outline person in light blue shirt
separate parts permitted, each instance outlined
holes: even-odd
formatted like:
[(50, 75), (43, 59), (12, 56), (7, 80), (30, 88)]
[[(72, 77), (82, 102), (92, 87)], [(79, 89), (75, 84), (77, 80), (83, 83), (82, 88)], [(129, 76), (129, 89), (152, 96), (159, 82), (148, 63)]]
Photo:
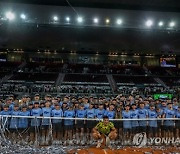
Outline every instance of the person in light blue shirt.
[(82, 100), (84, 102), (82, 102), (84, 105), (84, 110), (88, 109), (89, 107), (89, 101), (88, 103), (89, 99), (86, 95)]
[[(63, 130), (62, 119), (54, 119), (52, 120), (53, 126), (53, 140), (57, 140), (60, 141), (63, 137), (63, 132), (62, 132)], [(55, 103), (57, 104), (54, 104), (55, 109), (53, 110), (52, 111), (52, 117), (63, 117), (63, 112), (61, 108), (59, 103)]]
[(9, 111), (15, 110), (14, 109), (14, 105), (13, 98), (12, 97), (8, 97), (7, 99), (6, 97), (5, 104), (9, 106)]
[(163, 111), (164, 113), (164, 110), (168, 109), (167, 108), (167, 103), (164, 99), (163, 101), (162, 99), (160, 107)]
[[(87, 135), (87, 139), (90, 141), (91, 138), (92, 140), (91, 135), (91, 131), (93, 127), (94, 127), (96, 123), (95, 120), (88, 120), (86, 121)], [(96, 115), (95, 113), (95, 109), (93, 108), (94, 106), (94, 102), (90, 102), (89, 105), (89, 107), (86, 111), (87, 120), (88, 119), (94, 119)]]
[[(157, 126), (157, 120), (150, 120), (148, 121), (149, 125), (149, 137), (157, 137), (157, 128), (158, 124)], [(157, 113), (155, 109), (155, 105), (153, 103), (152, 105), (151, 103), (150, 108), (148, 111), (148, 117), (154, 119), (156, 119), (158, 117)]]
[(43, 109), (39, 108), (39, 102), (34, 102), (34, 107), (31, 111), (31, 116), (33, 116), (36, 118), (32, 118), (31, 120), (30, 127), (30, 139), (31, 143), (33, 143), (35, 139), (36, 137), (37, 139), (37, 136), (40, 131), (39, 129), (40, 125), (40, 120), (41, 119), (35, 117), (39, 117), (42, 115), (42, 110)]
[(123, 140), (123, 123), (122, 118), (123, 104), (120, 104), (120, 103), (116, 105), (116, 108), (115, 119), (119, 119), (114, 121), (114, 125), (117, 130), (118, 134), (118, 138), (119, 142)]
[(127, 141), (130, 137), (131, 132), (132, 128), (131, 121), (131, 115), (130, 106), (128, 103), (126, 106), (125, 104), (125, 109), (126, 110), (122, 111), (122, 118), (126, 120), (123, 121), (123, 127), (124, 137), (124, 141)]
[[(64, 119), (64, 128), (65, 132), (64, 137), (65, 143), (64, 143), (66, 146), (66, 141), (69, 140), (73, 141), (72, 140), (72, 134), (74, 126), (74, 120), (72, 119)], [(74, 118), (75, 116), (75, 112), (73, 108), (73, 106), (71, 103), (68, 108), (68, 110), (64, 111), (64, 117), (67, 118)]]
[[(175, 123), (176, 129), (176, 133), (177, 137), (180, 137), (180, 120), (176, 120)], [(180, 119), (180, 105), (179, 105), (175, 115), (175, 119), (176, 118)]]
[(1, 116), (4, 116), (2, 117), (1, 118), (2, 128), (4, 132), (5, 130), (5, 135), (7, 136), (8, 135), (8, 131), (7, 131), (9, 128), (9, 122), (10, 120), (8, 119), (11, 119), (5, 116), (10, 116), (11, 114), (11, 112), (9, 110), (9, 105), (6, 105), (6, 103), (3, 107), (3, 109), (0, 113)]
[[(73, 107), (73, 105), (69, 105), (68, 110), (64, 111), (64, 117), (69, 118), (74, 118), (75, 117), (75, 113)], [(74, 125), (74, 120), (72, 119), (65, 119), (64, 122), (64, 124), (67, 130), (70, 129), (72, 129), (72, 127), (69, 127)]]
[(89, 108), (89, 103), (85, 103), (84, 106), (84, 108), (85, 110)]
[(79, 103), (80, 102), (76, 101), (74, 103), (74, 107), (75, 115), (77, 112), (78, 109), (79, 111)]
[(150, 107), (149, 105), (149, 101), (146, 97), (146, 99), (144, 99), (144, 105), (145, 103), (144, 107), (147, 111)]
[[(9, 126), (12, 137), (15, 143), (16, 141), (17, 143), (18, 129), (18, 123), (19, 119), (16, 117), (11, 117), (10, 122), (10, 126)], [(18, 116), (20, 111), (19, 110), (19, 105), (18, 104), (14, 104), (14, 108), (11, 112), (11, 116)]]
[[(61, 108), (60, 109), (60, 105), (61, 104), (57, 103), (54, 105), (54, 109), (53, 109), (51, 114), (53, 118), (54, 117), (63, 117), (63, 112)], [(58, 123), (62, 123), (62, 119), (53, 119), (52, 122), (54, 124)]]
[(0, 115), (4, 116), (2, 115), (4, 115), (5, 118), (7, 114), (7, 116), (12, 114), (11, 113), (9, 110), (9, 105), (5, 105), (7, 104), (3, 105), (3, 109), (0, 113)]
[(29, 102), (28, 105), (27, 111), (29, 111), (30, 113), (31, 116), (31, 111), (32, 111), (34, 104), (35, 103)]
[[(79, 118), (85, 118), (86, 116), (86, 110), (84, 108), (84, 104), (81, 104), (80, 103), (79, 108), (76, 113), (76, 117)], [(84, 120), (78, 120), (76, 121), (77, 123), (76, 122), (77, 126), (75, 126), (79, 129), (80, 128), (84, 128)]]
[(178, 102), (177, 98), (174, 98), (173, 101), (173, 109), (178, 110), (178, 106), (179, 108), (178, 103)]
[(43, 101), (40, 102), (40, 107), (41, 109), (45, 107), (45, 102)]
[(164, 113), (164, 112), (160, 107), (156, 107), (156, 110), (158, 118), (162, 118)]
[[(49, 119), (43, 118), (41, 124), (42, 136), (42, 140), (43, 144), (42, 142), (43, 146), (45, 141), (46, 143), (44, 144), (48, 145), (49, 143), (50, 138), (49, 137), (50, 128), (52, 125), (51, 119)], [(51, 103), (48, 99), (45, 103), (45, 107), (43, 108), (42, 109), (42, 116), (45, 117), (51, 117), (51, 113), (52, 109), (51, 107)]]
[(163, 114), (164, 114), (163, 110), (158, 106), (156, 106), (156, 111), (158, 119), (157, 121), (158, 129), (158, 136), (160, 136), (161, 138), (163, 131), (163, 120), (159, 120), (162, 118), (163, 118)]
[[(42, 108), (42, 116), (45, 117), (51, 117), (51, 113), (52, 109), (50, 106), (51, 106), (51, 104), (48, 100), (45, 104), (45, 107)], [(42, 118), (41, 126), (42, 124), (42, 129), (45, 129), (43, 128), (48, 129), (49, 125), (51, 124), (51, 120), (49, 119), (44, 118), (43, 120)]]
[[(85, 120), (76, 120), (76, 134), (77, 144), (79, 144), (79, 140), (80, 140), (82, 145), (83, 145), (85, 141), (83, 140), (85, 139), (84, 136), (84, 124)], [(77, 118), (86, 118), (86, 110), (84, 110), (84, 104), (80, 104), (79, 106), (79, 110), (77, 110), (76, 115)]]
[(55, 108), (55, 104), (59, 103), (58, 100), (57, 96), (56, 98), (55, 96), (52, 100), (51, 105), (51, 109), (54, 110)]
[[(27, 134), (27, 131), (26, 131), (29, 126), (29, 123), (30, 119), (26, 117), (26, 118), (21, 117), (21, 119), (20, 117), (18, 122), (19, 132), (22, 134), (23, 138), (26, 138)], [(30, 112), (28, 111), (27, 110), (27, 105), (22, 105), (21, 109), (22, 108), (23, 109), (19, 112), (19, 116), (30, 116)]]
[(111, 120), (115, 118), (115, 113), (114, 108), (115, 108), (113, 104), (110, 104), (109, 106), (109, 110), (106, 110), (105, 115), (106, 116), (108, 116), (109, 120)]
[(105, 112), (106, 110), (104, 108), (103, 103), (99, 103), (99, 108), (95, 110), (97, 120), (98, 119), (103, 119), (104, 114), (105, 116)]
[(11, 103), (9, 106), (9, 111), (13, 111), (14, 110), (14, 106), (15, 104), (16, 103), (12, 102)]
[[(130, 106), (132, 107), (131, 112), (131, 118), (134, 119), (138, 119), (138, 111), (137, 107), (135, 103), (134, 103)], [(131, 122), (132, 128), (132, 132), (134, 135), (138, 132), (139, 126), (138, 120), (132, 120)]]
[[(10, 122), (10, 126), (9, 127), (11, 132), (13, 133), (14, 131), (14, 133), (17, 132), (18, 128), (18, 123), (19, 119), (16, 117), (11, 117)], [(14, 108), (11, 112), (11, 115), (14, 116), (18, 116), (20, 112), (19, 109), (19, 105), (18, 104), (14, 104)]]
[(34, 103), (34, 107), (31, 111), (31, 116), (34, 116), (35, 118), (33, 119), (31, 119), (31, 126), (34, 127), (39, 127), (40, 125), (40, 119), (36, 118), (37, 116), (38, 117), (42, 115), (42, 110), (43, 109), (39, 108), (39, 104), (40, 103), (36, 102)]
[[(165, 120), (164, 123), (164, 136), (167, 137), (173, 137), (174, 125), (174, 120)], [(164, 110), (164, 113), (163, 118), (175, 118), (175, 114), (176, 114), (175, 110), (173, 108), (173, 103), (171, 102), (167, 104), (169, 105), (168, 106), (166, 110)]]
[[(139, 104), (138, 114), (138, 118), (141, 119), (146, 119), (148, 117), (148, 113), (146, 109), (144, 107), (144, 103), (142, 100)], [(144, 132), (146, 132), (147, 126), (147, 121), (145, 120), (139, 120), (139, 131)]]
[[(122, 118), (125, 119), (131, 119), (131, 116), (130, 105), (125, 105), (125, 109), (122, 113)], [(128, 131), (131, 131), (132, 127), (131, 120), (124, 120), (123, 123), (123, 127), (126, 132), (126, 128)]]
[(61, 109), (63, 110), (64, 113), (67, 109), (68, 111), (68, 106), (67, 102), (63, 102), (62, 107), (61, 105)]
[[(18, 126), (20, 129), (21, 131), (21, 128), (23, 132), (25, 128), (26, 129), (27, 129), (29, 125), (29, 119), (27, 118), (19, 118), (18, 125)], [(27, 110), (27, 105), (22, 105), (21, 109), (22, 108), (23, 109), (19, 112), (19, 116), (30, 116), (30, 112), (28, 111)]]
[[(95, 110), (93, 107), (94, 107), (94, 103), (92, 102), (90, 102), (89, 108), (86, 110), (87, 118), (95, 118), (96, 115)], [(93, 128), (93, 127), (92, 126), (92, 128)]]

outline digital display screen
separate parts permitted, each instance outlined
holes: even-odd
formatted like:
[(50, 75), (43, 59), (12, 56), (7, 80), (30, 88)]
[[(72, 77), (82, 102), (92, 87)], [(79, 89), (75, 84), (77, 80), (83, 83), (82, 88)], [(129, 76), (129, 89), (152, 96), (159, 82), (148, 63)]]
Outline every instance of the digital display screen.
[(154, 98), (155, 100), (158, 99), (172, 99), (173, 95), (174, 94), (154, 94)]
[(160, 58), (160, 63), (161, 67), (176, 67), (176, 59), (174, 57), (170, 57), (168, 58)]

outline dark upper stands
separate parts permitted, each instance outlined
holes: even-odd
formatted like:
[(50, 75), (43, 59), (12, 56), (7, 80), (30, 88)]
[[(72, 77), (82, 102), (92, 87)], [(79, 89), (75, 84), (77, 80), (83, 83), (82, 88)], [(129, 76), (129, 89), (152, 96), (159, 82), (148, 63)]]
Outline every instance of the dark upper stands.
[(116, 65), (109, 65), (107, 68), (107, 73), (113, 74), (117, 74), (132, 75), (144, 75), (145, 73), (145, 72), (142, 67), (136, 66), (130, 66)]
[(41, 81), (55, 81), (57, 79), (58, 73), (31, 73), (17, 72), (19, 73), (15, 73), (13, 77), (10, 78), (10, 80), (22, 80), (30, 82)]
[(117, 84), (118, 83), (127, 83), (142, 84), (157, 84), (156, 80), (155, 82), (153, 78), (154, 77), (139, 76), (127, 76), (113, 75), (113, 77)]
[(105, 70), (104, 65), (98, 64), (68, 64), (67, 72), (72, 73), (88, 73), (101, 74), (105, 73)]
[(9, 74), (13, 72), (13, 70), (17, 68), (21, 63), (15, 62), (0, 62), (0, 78), (3, 78), (4, 76)]
[(107, 83), (108, 81), (105, 75), (99, 75), (85, 74), (66, 74), (64, 80), (64, 82), (101, 82), (99, 83), (103, 82)]
[(167, 70), (171, 72), (171, 75), (178, 76), (180, 76), (180, 69), (178, 68), (167, 68)]
[(180, 86), (180, 77), (176, 77), (170, 76), (172, 77), (160, 77), (161, 80), (167, 84), (165, 85), (171, 86), (169, 87), (174, 86)]
[(53, 72), (57, 73), (62, 71), (63, 64), (59, 63), (36, 63), (30, 62), (32, 63), (27, 63), (27, 64), (23, 70), (21, 71), (26, 72)]
[[(175, 86), (180, 86), (180, 69), (174, 68), (151, 67), (147, 67), (147, 71), (142, 67), (138, 66), (134, 66), (126, 65), (127, 66), (119, 65), (113, 65), (91, 64), (78, 64), (44, 63), (27, 63), (22, 69), (17, 67), (22, 63), (1, 62), (0, 69), (0, 76), (1, 78), (8, 74), (14, 74), (9, 79), (6, 84), (1, 87), (1, 92), (8, 92), (9, 90), (13, 92), (29, 92), (27, 91), (33, 92), (70, 93), (112, 93), (112, 90), (110, 86), (112, 84), (107, 74), (112, 74), (112, 77), (117, 85), (117, 92), (129, 93), (129, 90), (120, 88), (124, 85), (137, 86), (142, 85), (146, 87), (146, 89), (141, 89), (141, 93), (145, 90), (148, 95), (150, 92), (149, 90), (147, 86), (151, 86), (155, 85), (160, 86), (155, 78), (161, 79), (166, 85), (170, 87)], [(34, 82), (34, 85), (27, 85), (27, 82)], [(139, 93), (138, 91), (133, 89), (131, 92), (135, 93)], [(151, 88), (152, 94), (154, 89), (152, 86)], [(59, 78), (60, 82), (56, 82)], [(57, 83), (57, 85), (53, 84)]]
[(167, 70), (169, 69), (167, 68), (159, 67), (155, 66), (157, 67), (154, 66), (152, 67), (148, 67), (149, 72), (154, 76), (154, 75), (161, 76), (169, 76), (170, 75)]

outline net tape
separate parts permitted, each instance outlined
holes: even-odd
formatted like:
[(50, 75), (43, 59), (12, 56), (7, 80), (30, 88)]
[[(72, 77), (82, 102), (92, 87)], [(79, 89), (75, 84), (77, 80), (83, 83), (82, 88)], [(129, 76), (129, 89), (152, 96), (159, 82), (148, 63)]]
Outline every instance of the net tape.
[[(95, 121), (93, 120), (98, 121), (99, 121), (103, 119), (102, 117), (102, 119), (94, 118), (80, 118), (74, 117), (76, 118), (59, 117), (53, 117), (37, 116), (23, 116), (7, 115), (0, 115), (0, 118), (4, 118), (2, 117), (9, 118), (22, 118), (37, 119), (60, 119), (75, 120), (88, 120)], [(170, 120), (179, 121), (180, 119), (180, 118), (144, 118), (142, 119), (108, 119), (111, 121), (147, 121), (160, 120), (158, 121), (166, 120)]]

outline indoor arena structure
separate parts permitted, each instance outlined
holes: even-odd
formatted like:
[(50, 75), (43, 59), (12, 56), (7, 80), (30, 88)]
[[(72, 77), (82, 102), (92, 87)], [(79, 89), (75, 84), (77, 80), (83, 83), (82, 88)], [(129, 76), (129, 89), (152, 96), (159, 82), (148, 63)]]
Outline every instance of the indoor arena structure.
[(85, 0), (30, 0), (20, 0), (16, 1), (10, 0), (0, 0), (0, 7), (0, 153), (5, 154), (21, 153), (64, 154), (128, 154), (132, 153), (141, 154), (180, 153), (180, 38), (180, 2), (165, 0), (151, 0), (147, 1), (139, 0), (134, 1), (128, 0)]

